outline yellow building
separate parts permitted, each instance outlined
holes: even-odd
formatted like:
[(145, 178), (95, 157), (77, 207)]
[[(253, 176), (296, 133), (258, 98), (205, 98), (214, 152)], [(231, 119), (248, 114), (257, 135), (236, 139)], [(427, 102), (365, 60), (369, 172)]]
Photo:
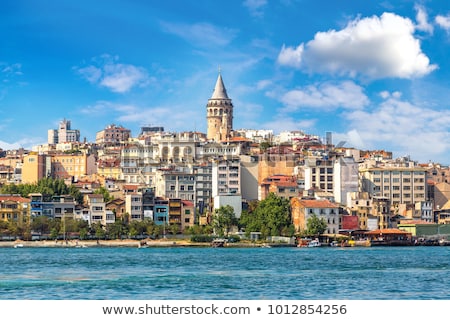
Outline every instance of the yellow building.
[(72, 178), (72, 177), (76, 180), (81, 177), (89, 175), (96, 173), (97, 169), (95, 161), (95, 156), (86, 154), (59, 154), (51, 156), (51, 167), (52, 177), (56, 179), (61, 179)]
[(31, 153), (28, 155), (24, 156), (23, 160), (22, 173), (22, 183), (32, 184), (36, 183), (41, 179), (49, 175), (51, 171), (51, 164), (50, 160), (51, 160), (50, 156), (46, 155), (42, 155), (35, 153)]
[(29, 221), (30, 213), (30, 204), (31, 200), (30, 199), (15, 195), (0, 195), (0, 220), (7, 221), (13, 221), (17, 222), (19, 226), (24, 224)]

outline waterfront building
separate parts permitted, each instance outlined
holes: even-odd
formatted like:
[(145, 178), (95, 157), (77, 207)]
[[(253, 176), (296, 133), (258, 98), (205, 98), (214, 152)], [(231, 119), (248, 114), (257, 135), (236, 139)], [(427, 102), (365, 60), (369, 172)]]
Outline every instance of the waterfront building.
[(63, 119), (65, 120), (60, 121), (58, 129), (52, 129), (48, 130), (48, 144), (56, 144), (66, 142), (79, 142), (80, 140), (80, 131), (76, 129), (72, 129), (71, 126), (71, 121), (69, 120)]
[(0, 220), (4, 221), (17, 222), (19, 226), (22, 226), (29, 221), (31, 209), (30, 205), (31, 201), (29, 198), (25, 198), (18, 195), (10, 195), (2, 194), (0, 197)]
[(195, 208), (195, 207), (193, 202), (186, 200), (181, 200), (182, 204), (181, 226), (183, 232), (187, 227), (195, 226), (194, 225), (196, 221)]
[(314, 215), (320, 219), (323, 218), (327, 224), (327, 228), (325, 233), (332, 234), (338, 234), (340, 227), (339, 205), (328, 200), (302, 199), (298, 197), (295, 197), (290, 200), (291, 206), (292, 223), (298, 233), (307, 229), (307, 220)]
[(105, 209), (112, 212), (115, 216), (116, 219), (120, 219), (124, 218), (124, 217), (126, 210), (125, 200), (120, 198), (116, 198), (111, 200), (105, 204)]
[(143, 202), (142, 193), (138, 192), (134, 192), (130, 193), (125, 194), (125, 211), (128, 215), (130, 220), (128, 221), (142, 221), (143, 219), (143, 211), (142, 204)]
[(106, 226), (107, 222), (114, 223), (113, 219), (114, 213), (111, 211), (109, 211), (109, 216), (107, 217), (106, 205), (103, 198), (103, 195), (99, 194), (91, 194), (93, 193), (84, 195), (84, 202), (86, 206), (85, 209), (87, 210), (89, 218), (89, 225), (92, 225), (94, 223), (99, 223), (104, 226)]
[(229, 98), (220, 72), (219, 73), (213, 93), (206, 106), (207, 122), (207, 140), (224, 141), (230, 138), (233, 128), (233, 107), (232, 100)]

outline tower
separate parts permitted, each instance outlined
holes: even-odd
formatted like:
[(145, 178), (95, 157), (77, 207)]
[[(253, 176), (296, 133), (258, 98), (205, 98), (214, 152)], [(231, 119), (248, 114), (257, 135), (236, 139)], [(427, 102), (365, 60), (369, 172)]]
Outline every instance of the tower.
[(219, 73), (213, 93), (207, 104), (207, 138), (210, 140), (220, 141), (225, 140), (230, 137), (232, 129), (233, 111), (233, 105), (231, 100), (228, 96), (224, 85), (220, 71)]

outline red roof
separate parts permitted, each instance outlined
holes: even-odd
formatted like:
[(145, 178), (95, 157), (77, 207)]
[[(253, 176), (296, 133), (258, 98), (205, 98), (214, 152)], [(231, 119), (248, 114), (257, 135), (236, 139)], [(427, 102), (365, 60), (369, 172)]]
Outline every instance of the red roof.
[(326, 199), (314, 200), (301, 200), (303, 199), (299, 200), (300, 204), (304, 206), (306, 208), (336, 208), (339, 206), (338, 205)]
[(28, 198), (25, 198), (21, 196), (17, 195), (0, 195), (0, 201), (12, 201), (25, 203), (26, 202), (30, 202), (32, 201)]

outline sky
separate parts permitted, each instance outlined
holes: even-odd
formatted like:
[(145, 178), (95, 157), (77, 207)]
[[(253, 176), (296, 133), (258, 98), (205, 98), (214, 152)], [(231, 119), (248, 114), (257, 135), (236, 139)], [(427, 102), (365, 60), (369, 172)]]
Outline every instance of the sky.
[(7, 150), (47, 143), (47, 130), (57, 128), (61, 119), (71, 120), (72, 129), (80, 129), (81, 138), (94, 143), (96, 133), (111, 124), (122, 125), (137, 136), (142, 126), (162, 126), (169, 132), (194, 131), (206, 132), (206, 105), (213, 92), (219, 69), (234, 109), (233, 128), (272, 130), (276, 134), (288, 130), (299, 130), (322, 137), (332, 131), (334, 143), (345, 142), (344, 146), (367, 150), (381, 149), (393, 152), (394, 157), (410, 156), (412, 160), (450, 165), (450, 1), (272, 0), (189, 1), (179, 0), (105, 0), (49, 1), (7, 0), (0, 3), (0, 147)]

